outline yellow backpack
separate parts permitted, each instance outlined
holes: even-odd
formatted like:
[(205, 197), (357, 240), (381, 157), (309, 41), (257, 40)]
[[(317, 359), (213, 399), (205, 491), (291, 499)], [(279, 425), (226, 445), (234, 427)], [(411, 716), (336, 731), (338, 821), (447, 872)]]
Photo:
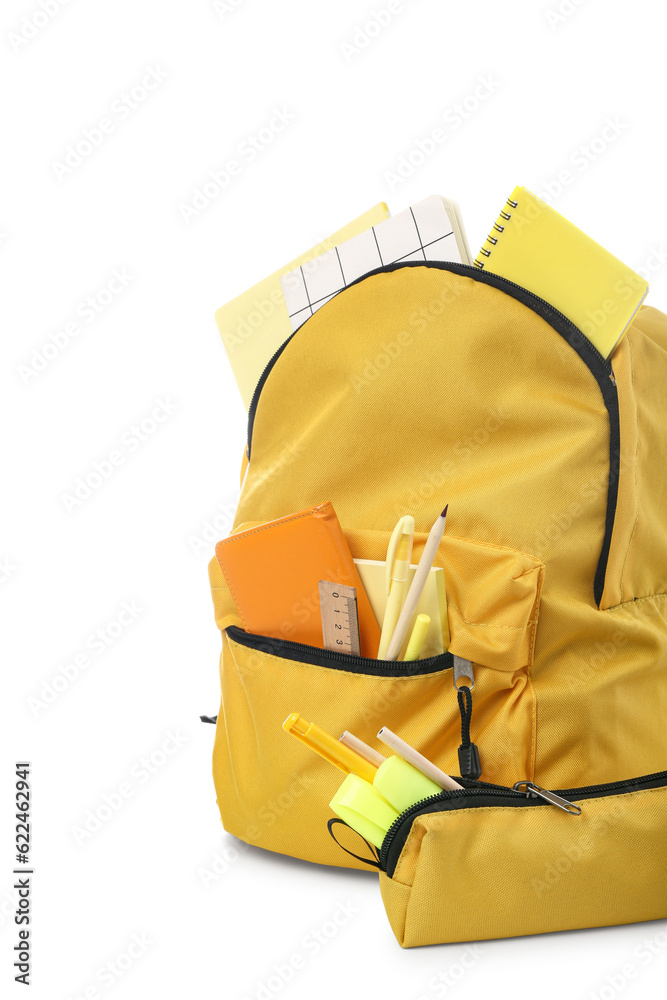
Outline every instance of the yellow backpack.
[[(379, 864), (381, 889), (393, 930), (404, 946), (629, 922), (667, 917), (667, 481), (664, 440), (667, 423), (667, 316), (644, 306), (609, 363), (575, 326), (546, 302), (503, 278), (462, 264), (412, 262), (372, 271), (325, 304), (276, 352), (259, 381), (250, 409), (246, 460), (235, 531), (331, 500), (355, 558), (384, 559), (391, 530), (401, 514), (415, 514), (415, 562), (434, 518), (449, 503), (446, 532), (436, 562), (444, 567), (451, 641), (447, 654), (410, 663), (370, 660), (246, 633), (215, 558), (209, 568), (217, 625), (222, 631), (221, 686), (212, 766), (224, 828), (248, 843), (323, 864), (358, 867)], [(352, 858), (328, 836), (329, 802), (341, 780), (340, 773), (284, 733), (280, 724), (294, 710), (336, 735), (346, 729), (380, 750), (375, 733), (385, 724), (448, 772), (457, 775), (461, 720), (452, 675), (453, 654), (474, 662), (471, 733), (481, 758), (481, 781), (467, 780), (462, 792), (444, 792), (400, 815), (376, 859)], [(549, 803), (526, 782), (560, 793), (582, 810), (579, 816)]]

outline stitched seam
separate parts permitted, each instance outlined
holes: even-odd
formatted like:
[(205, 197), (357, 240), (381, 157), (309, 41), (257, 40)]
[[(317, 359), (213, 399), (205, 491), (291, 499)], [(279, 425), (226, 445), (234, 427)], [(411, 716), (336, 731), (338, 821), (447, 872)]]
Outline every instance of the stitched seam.
[(246, 631), (249, 631), (249, 629), (235, 592), (223, 566), (219, 562), (229, 590), (231, 594), (240, 617)]
[[(274, 522), (269, 522), (243, 532), (243, 536), (254, 534), (266, 530), (274, 526)], [(288, 518), (283, 519), (283, 523), (285, 523), (307, 517), (312, 516), (312, 512), (311, 510), (298, 514)], [(218, 543), (218, 545), (222, 546), (236, 540), (239, 536), (239, 534), (232, 534), (226, 539)], [(327, 504), (323, 507), (329, 508), (331, 504)]]
[(532, 665), (534, 658), (534, 650), (536, 639), (536, 630), (539, 617), (539, 612), (544, 576), (544, 565), (542, 565), (537, 579), (536, 594), (532, 612), (534, 616), (529, 622), (531, 635), (530, 640), (528, 668)]
[(521, 573), (517, 576), (511, 578), (512, 580), (517, 581), (533, 573), (538, 572), (541, 568), (542, 564), (538, 564), (528, 569)]
[(641, 603), (645, 601), (653, 601), (667, 597), (667, 593), (658, 593), (660, 594), (649, 595), (639, 598), (633, 598), (621, 603), (606, 609), (603, 609), (605, 613), (612, 612), (620, 608), (629, 606)]
[(463, 622), (470, 627), (499, 628), (525, 631), (529, 625), (536, 625), (538, 619), (529, 619), (525, 625), (507, 625), (495, 624), (491, 622), (471, 622), (466, 619), (460, 609), (451, 603), (448, 606), (457, 612)]
[(639, 514), (638, 503), (638, 472), (640, 435), (639, 430), (639, 415), (637, 399), (637, 395), (635, 389), (635, 370), (631, 340), (628, 336), (628, 347), (630, 356), (631, 378), (631, 383), (635, 407), (636, 433), (637, 441), (635, 455), (634, 484), (635, 518), (631, 534), (621, 570), (619, 585), (621, 603), (624, 603), (623, 598), (623, 580), (630, 551), (637, 527)]
[(529, 776), (531, 781), (534, 781), (536, 766), (536, 753), (537, 745), (536, 740), (537, 732), (537, 698), (535, 688), (532, 679), (531, 665), (526, 668), (527, 676), (527, 683), (530, 690), (532, 707), (531, 712), (531, 743), (529, 751)]
[(531, 720), (531, 743), (529, 755), (529, 768), (530, 780), (534, 780), (536, 768), (537, 748), (537, 696), (532, 677), (532, 666), (534, 662), (534, 651), (536, 640), (536, 633), (544, 575), (544, 565), (542, 565), (538, 575), (535, 600), (533, 608), (534, 619), (531, 621), (529, 654), (526, 669), (527, 683), (529, 687), (532, 701)]
[(534, 563), (536, 568), (543, 565), (542, 561), (535, 556), (524, 552), (520, 550), (487, 542), (480, 541), (466, 537), (450, 535), (444, 535), (443, 542), (446, 542), (447, 539), (452, 540), (466, 542), (480, 547), (492, 549), (503, 552), (517, 554), (522, 556)]

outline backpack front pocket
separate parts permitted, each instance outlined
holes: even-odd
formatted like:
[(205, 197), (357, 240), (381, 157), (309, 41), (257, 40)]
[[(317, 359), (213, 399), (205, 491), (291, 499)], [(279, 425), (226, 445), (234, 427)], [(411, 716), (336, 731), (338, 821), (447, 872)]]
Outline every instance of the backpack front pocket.
[[(220, 666), (222, 697), (214, 753), (214, 772), (224, 828), (254, 844), (330, 864), (346, 864), (321, 830), (327, 804), (340, 783), (340, 776), (317, 760), (307, 760), (281, 730), (282, 721), (296, 710), (337, 736), (346, 730), (382, 750), (375, 736), (382, 725), (390, 727), (449, 773), (459, 770), (458, 749), (462, 742), (460, 709), (453, 683), (452, 654), (475, 662), (475, 682), (471, 736), (481, 755), (482, 775), (486, 780), (505, 781), (517, 773), (532, 776), (534, 767), (536, 711), (530, 675), (544, 568), (540, 560), (514, 550), (444, 535), (436, 562), (445, 568), (450, 633), (449, 652), (414, 662), (373, 660), (322, 649), (289, 640), (253, 635), (240, 628), (240, 619), (216, 558), (208, 566), (216, 619), (224, 643)], [(347, 540), (355, 559), (382, 560), (386, 553), (390, 532), (346, 528)], [(413, 562), (419, 558), (426, 534), (416, 533)]]
[[(282, 722), (297, 709), (336, 736), (347, 728), (381, 750), (374, 736), (382, 725), (422, 734), (429, 745), (456, 745), (456, 705), (452, 695), (452, 656), (447, 653), (425, 660), (402, 662), (366, 659), (283, 640), (252, 635), (232, 625), (224, 632), (221, 665), (222, 701), (216, 729), (213, 769), (219, 807), (225, 829), (249, 843), (312, 861), (348, 867), (365, 867), (341, 854), (326, 833), (327, 804), (344, 778), (340, 772), (315, 754), (308, 753), (282, 730)], [(452, 705), (449, 731), (443, 715), (443, 705)]]
[(407, 810), (387, 833), (380, 857), (380, 886), (392, 929), (402, 947), (449, 942), (470, 941), (667, 918), (667, 771), (634, 779), (556, 793), (576, 809), (557, 808), (540, 797), (529, 797), (530, 791), (479, 785), (454, 792), (445, 792)]

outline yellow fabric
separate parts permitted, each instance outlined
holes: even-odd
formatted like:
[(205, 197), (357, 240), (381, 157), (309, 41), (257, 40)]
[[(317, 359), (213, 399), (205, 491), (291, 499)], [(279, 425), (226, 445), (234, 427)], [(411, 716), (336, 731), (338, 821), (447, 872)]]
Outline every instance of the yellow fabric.
[(482, 807), (448, 811), (419, 817), (413, 824), (392, 879), (380, 873), (380, 887), (390, 923), (401, 946), (408, 947), (444, 942), (469, 941), (658, 919), (667, 916), (667, 786), (581, 801), (582, 815), (573, 817), (554, 807)]
[[(367, 278), (324, 305), (291, 340), (269, 374), (259, 399), (236, 527), (264, 521), (331, 499), (355, 557), (382, 559), (393, 526), (403, 513), (416, 516), (415, 558), (436, 515), (449, 502), (448, 524), (438, 558), (445, 572), (452, 651), (476, 661), (471, 735), (479, 747), (484, 780), (505, 784), (532, 777), (545, 788), (578, 787), (667, 769), (667, 585), (667, 492), (662, 435), (667, 424), (667, 317), (647, 307), (641, 310), (613, 359), (622, 419), (619, 499), (601, 608), (594, 601), (593, 584), (604, 536), (609, 474), (609, 419), (598, 384), (586, 364), (564, 339), (533, 311), (495, 287), (433, 267), (406, 267)], [(328, 803), (342, 777), (284, 734), (280, 723), (295, 709), (336, 735), (347, 728), (380, 750), (374, 734), (385, 724), (449, 772), (457, 773), (460, 720), (450, 670), (412, 677), (383, 677), (310, 665), (252, 650), (223, 634), (222, 699), (214, 752), (214, 775), (224, 826), (243, 840), (320, 863), (364, 867), (339, 850), (327, 833)], [(218, 627), (240, 623), (215, 560), (209, 567)], [(479, 853), (479, 893), (501, 854), (503, 830), (486, 862)], [(443, 875), (432, 871), (431, 894), (441, 895)], [(548, 823), (544, 809), (520, 823)]]
[[(667, 326), (664, 315), (651, 307), (644, 307), (638, 322), (644, 335), (624, 338), (614, 356), (614, 370), (618, 385), (622, 441), (619, 504), (612, 540), (610, 563), (614, 568), (609, 572), (601, 606), (608, 609), (635, 599), (663, 595), (667, 592), (667, 532), (664, 525), (667, 508), (667, 475), (665, 471), (665, 435), (667, 411), (666, 365), (667, 351)], [(656, 575), (656, 567), (663, 570)]]

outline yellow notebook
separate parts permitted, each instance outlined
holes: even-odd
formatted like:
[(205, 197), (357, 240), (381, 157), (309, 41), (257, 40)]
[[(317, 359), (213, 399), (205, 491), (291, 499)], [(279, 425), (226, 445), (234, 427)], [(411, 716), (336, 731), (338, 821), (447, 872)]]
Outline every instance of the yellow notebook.
[(258, 283), (216, 311), (215, 317), (244, 405), (248, 409), (256, 386), (265, 367), (275, 352), (293, 332), (280, 281), (282, 276), (326, 251), (386, 219), (390, 211), (385, 203), (379, 203), (322, 242)]
[[(448, 650), (450, 639), (447, 612), (447, 603), (443, 567), (431, 567), (431, 569), (401, 650), (401, 657), (407, 647), (416, 614), (428, 614), (431, 620), (421, 653), (420, 659), (438, 655)], [(381, 626), (383, 620), (387, 599), (386, 579), (386, 562), (364, 559), (354, 559), (355, 564), (376, 619)], [(411, 582), (417, 567), (410, 566), (409, 582)]]
[(579, 328), (605, 358), (610, 357), (649, 291), (646, 281), (549, 206), (523, 187), (516, 187), (477, 256), (475, 265), (517, 283), (554, 306)]

